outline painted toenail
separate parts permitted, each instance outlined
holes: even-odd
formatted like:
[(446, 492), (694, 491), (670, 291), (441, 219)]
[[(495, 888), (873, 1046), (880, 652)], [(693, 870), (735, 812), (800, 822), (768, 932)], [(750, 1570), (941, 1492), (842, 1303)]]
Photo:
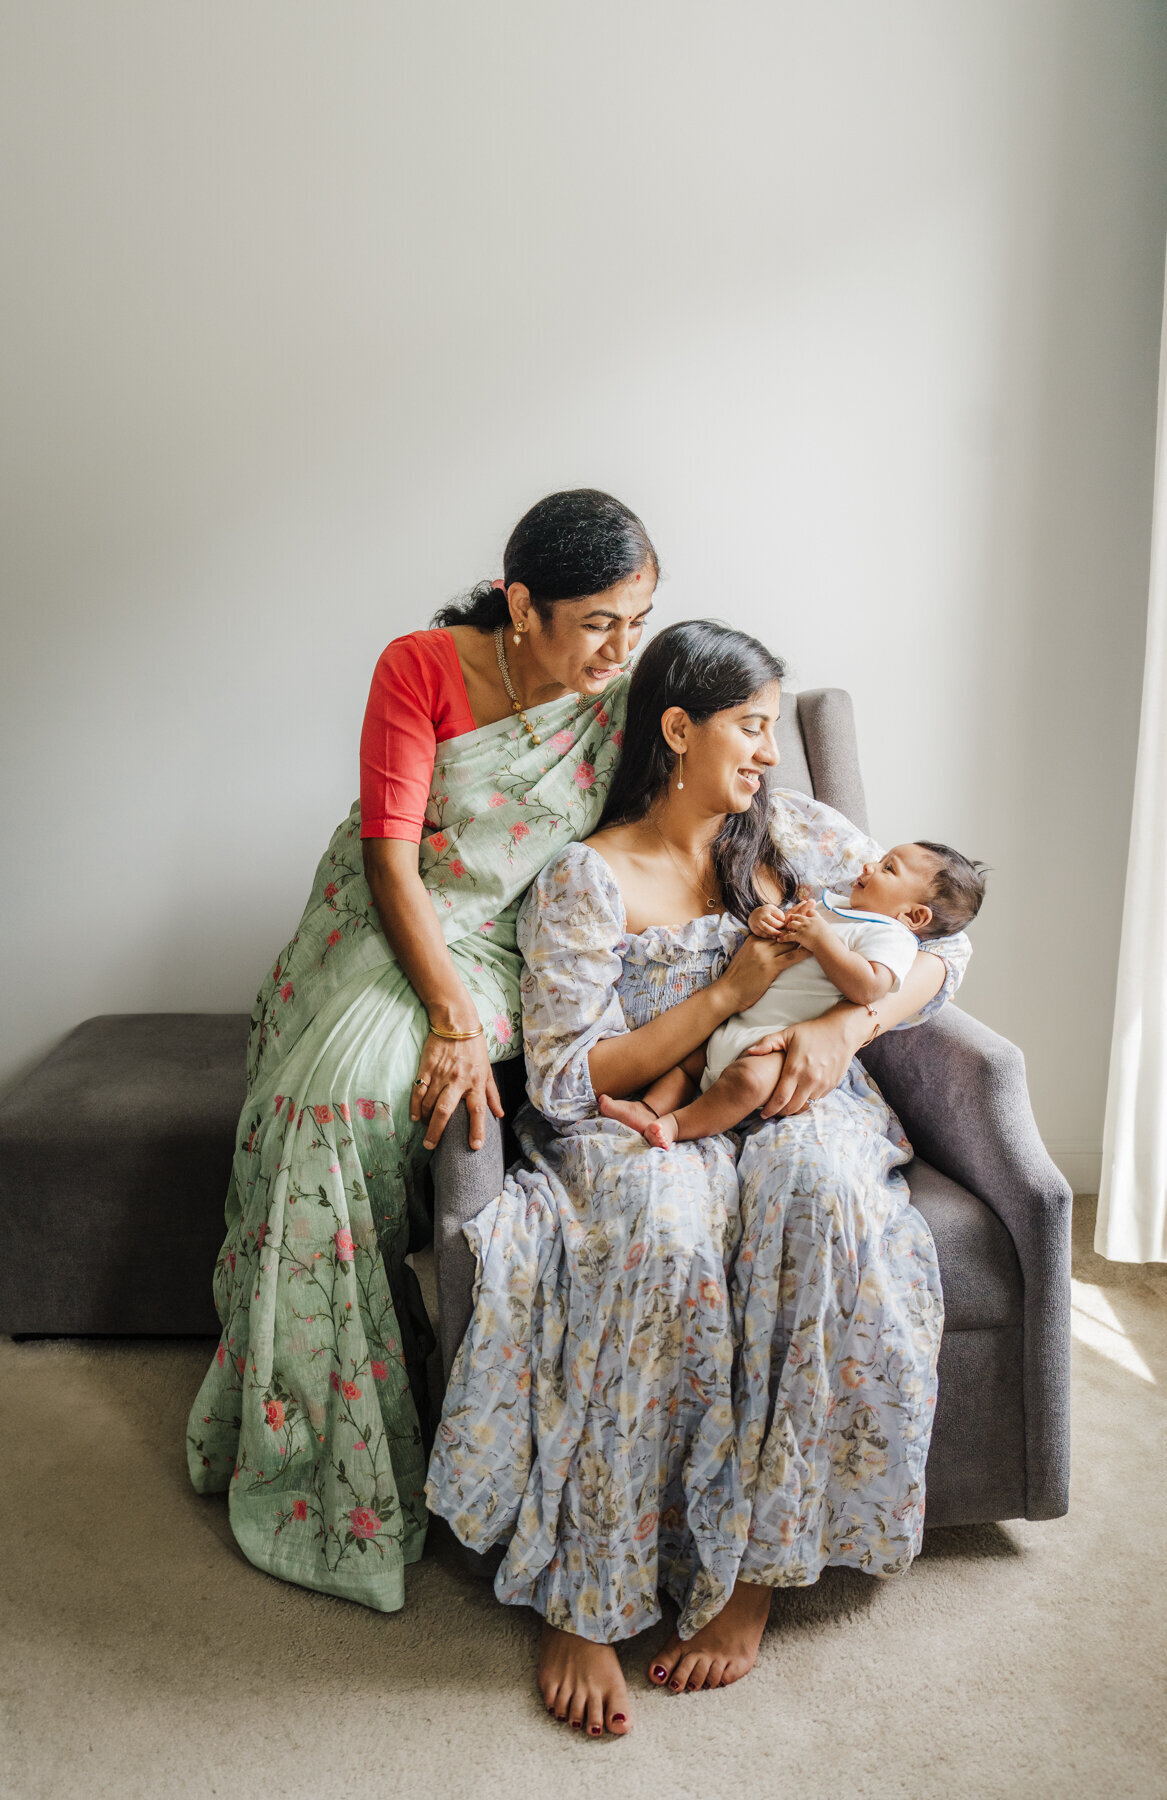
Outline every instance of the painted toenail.
[(573, 1721), (571, 1723), (571, 1728), (577, 1730), (583, 1729), (580, 1721)]
[(626, 1722), (625, 1715), (619, 1713), (612, 1715), (612, 1723), (622, 1723)]
[(664, 1681), (667, 1675), (667, 1671), (662, 1665), (657, 1665), (652, 1671), (654, 1679)]
[(677, 1692), (681, 1692), (680, 1684), (677, 1682), (673, 1682), (669, 1684), (672, 1691)]
[(598, 1726), (594, 1726), (590, 1728), (590, 1735), (601, 1735), (601, 1728)]

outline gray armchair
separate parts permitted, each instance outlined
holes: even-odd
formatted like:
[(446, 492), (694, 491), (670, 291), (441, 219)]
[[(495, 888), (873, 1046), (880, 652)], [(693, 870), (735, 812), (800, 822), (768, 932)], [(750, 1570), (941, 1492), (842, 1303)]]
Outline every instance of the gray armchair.
[[(917, 1155), (906, 1171), (913, 1203), (926, 1219), (936, 1244), (946, 1309), (937, 1410), (927, 1473), (927, 1523), (933, 1525), (1058, 1517), (1067, 1510), (1069, 1466), (1069, 1294), (1071, 1193), (1041, 1144), (1031, 1112), (1021, 1052), (1006, 1040), (951, 1005), (924, 1026), (882, 1037), (863, 1052), (863, 1061), (903, 1123)], [(441, 1349), (447, 1374), (471, 1313), (474, 1263), (461, 1227), (500, 1191), (512, 1142), (493, 1121), (484, 1149), (470, 1153), (464, 1107), (449, 1124), (434, 1159), (435, 1251)], [(813, 794), (866, 827), (866, 811), (850, 699), (843, 690), (827, 689), (786, 696), (779, 736), (782, 784)], [(495, 1066), (509, 1116), (523, 1098), (523, 1064), (517, 1061)]]

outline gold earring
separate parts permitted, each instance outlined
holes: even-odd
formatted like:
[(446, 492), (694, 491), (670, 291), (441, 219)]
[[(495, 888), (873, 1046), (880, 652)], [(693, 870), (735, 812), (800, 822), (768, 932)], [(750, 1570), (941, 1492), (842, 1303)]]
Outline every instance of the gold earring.
[(518, 647), (521, 641), (521, 634), (524, 628), (521, 623), (516, 623), (513, 641), (515, 646)]
[(684, 752), (678, 752), (678, 770), (677, 791), (682, 791), (684, 787), (684, 782), (683, 778), (684, 770)]

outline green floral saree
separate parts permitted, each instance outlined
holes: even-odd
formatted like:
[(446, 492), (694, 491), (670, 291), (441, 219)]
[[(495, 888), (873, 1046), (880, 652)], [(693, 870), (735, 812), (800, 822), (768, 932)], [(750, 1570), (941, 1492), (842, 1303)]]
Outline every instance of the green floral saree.
[[(415, 1396), (424, 1392), (423, 1364), (432, 1340), (406, 1252), (424, 1213), (422, 1128), (409, 1120), (409, 1095), (427, 1030), (424, 1011), (383, 936), (362, 870), (359, 805), (355, 805), (322, 859), (297, 933), (282, 951), (257, 997), (248, 1048), (247, 1090), (226, 1204), (227, 1236), (214, 1273), (222, 1337), (189, 1417), (188, 1456), (193, 1483), (201, 1493), (228, 1491), (232, 1531), (250, 1562), (284, 1579), (390, 1612), (404, 1604), (404, 1566), (421, 1556), (426, 1528), (424, 1447)], [(580, 713), (574, 696), (530, 714), (544, 741), (535, 747), (512, 719), (439, 744), (418, 865), (461, 977), (475, 1001), (495, 1060), (522, 1052), (515, 918), (527, 886), (563, 845), (594, 830), (620, 749), (628, 683), (624, 679)]]

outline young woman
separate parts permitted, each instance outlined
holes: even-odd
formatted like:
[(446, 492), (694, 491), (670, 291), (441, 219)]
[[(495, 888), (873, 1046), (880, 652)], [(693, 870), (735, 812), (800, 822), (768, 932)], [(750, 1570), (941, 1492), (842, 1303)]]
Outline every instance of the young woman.
[(640, 521), (611, 496), (583, 489), (549, 496), (520, 520), (505, 548), (504, 577), (439, 615), (439, 627), (393, 641), (376, 666), (362, 737), (361, 796), (324, 854), (298, 931), (278, 956), (256, 1000), (248, 1053), (248, 1085), (227, 1200), (227, 1235), (214, 1277), (223, 1338), (189, 1416), (189, 1470), (199, 1492), (229, 1491), (232, 1530), (249, 1560), (276, 1576), (388, 1611), (403, 1605), (403, 1566), (420, 1556), (425, 1536), (424, 1457), (418, 1413), (429, 1334), (415, 1280), (404, 1262), (413, 1224), (428, 1236), (418, 1199), (419, 1173), (456, 1105), (465, 1099), (478, 1146), (487, 1107), (500, 1111), (489, 1063), (521, 1046), (515, 918), (521, 896), (550, 855), (595, 826), (619, 752), (627, 682), (622, 673), (650, 611), (658, 560)]
[(907, 1566), (919, 1547), (942, 1309), (934, 1246), (897, 1169), (912, 1155), (899, 1127), (853, 1054), (871, 1035), (942, 1003), (967, 961), (966, 939), (932, 940), (897, 992), (868, 1009), (847, 1004), (782, 1034), (784, 1071), (762, 1117), (738, 1134), (653, 1150), (638, 1133), (598, 1113), (598, 1095), (634, 1095), (765, 990), (786, 952), (745, 934), (743, 920), (761, 898), (849, 885), (876, 848), (834, 811), (789, 791), (767, 796), (784, 667), (757, 642), (725, 627), (697, 621), (666, 630), (643, 652), (631, 684), (625, 750), (599, 833), (567, 848), (538, 876), (519, 917), (530, 1108), (519, 1119), (524, 1159), (470, 1229), (482, 1270), (476, 1309), (454, 1369), (430, 1468), (428, 1502), (476, 1550), (510, 1538), (495, 1586), (503, 1602), (535, 1606), (545, 1621), (538, 1679), (550, 1711), (591, 1735), (628, 1730), (630, 1701), (613, 1645), (657, 1620), (661, 1585), (679, 1605), (678, 1631), (649, 1674), (677, 1691), (726, 1684), (752, 1667), (774, 1586), (811, 1584), (829, 1562), (889, 1575)]

